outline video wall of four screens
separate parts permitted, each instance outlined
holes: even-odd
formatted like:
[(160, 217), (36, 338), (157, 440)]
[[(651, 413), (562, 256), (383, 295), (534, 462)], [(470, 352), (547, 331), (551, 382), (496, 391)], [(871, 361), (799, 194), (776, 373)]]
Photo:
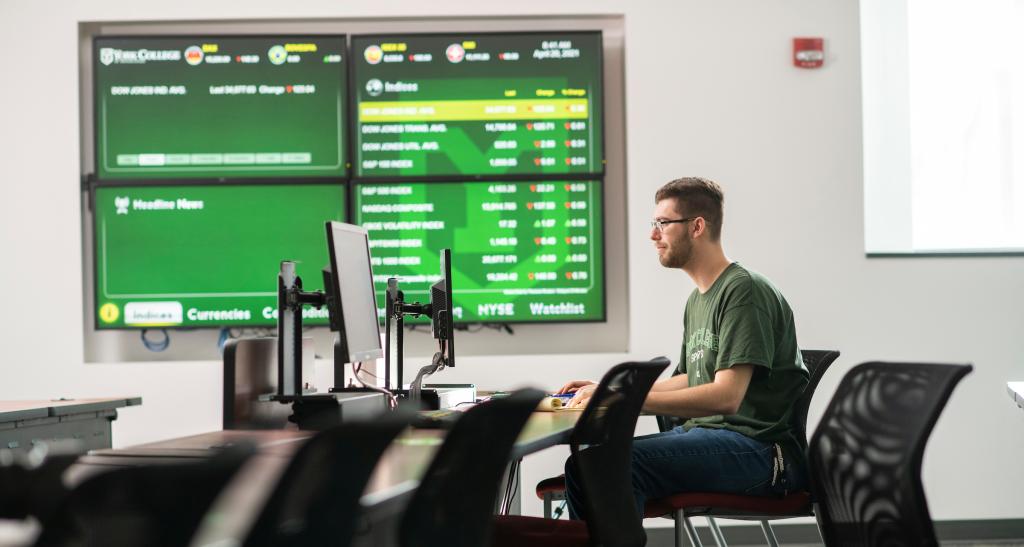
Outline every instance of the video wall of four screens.
[[(276, 324), (276, 276), (281, 259), (295, 260), (306, 290), (322, 289), (321, 269), (328, 263), (323, 221), (336, 220), (362, 225), (369, 231), (378, 306), (382, 308), (387, 277), (398, 277), (408, 300), (428, 301), (428, 286), (438, 279), (440, 249), (452, 248), (456, 322), (601, 321), (605, 316), (603, 199), (602, 40), (600, 32), (510, 33), (377, 35), (96, 37), (94, 44), (96, 173), (93, 188), (96, 327), (102, 329), (165, 327), (268, 327)], [(327, 310), (306, 309), (306, 325), (325, 325)]]

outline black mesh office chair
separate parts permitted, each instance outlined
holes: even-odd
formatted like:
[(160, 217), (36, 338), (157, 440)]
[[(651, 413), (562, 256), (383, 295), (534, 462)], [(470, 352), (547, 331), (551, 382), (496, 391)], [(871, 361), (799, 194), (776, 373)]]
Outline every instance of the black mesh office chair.
[(79, 443), (37, 443), (27, 454), (0, 448), (0, 519), (21, 520), (32, 516), (41, 523), (48, 523), (57, 514), (70, 492), (63, 480), (64, 473), (81, 455), (84, 450)]
[(372, 422), (351, 422), (320, 432), (300, 448), (289, 463), (243, 544), (248, 547), (278, 547), (320, 545), (348, 545), (356, 530), (360, 509), (359, 502), (372, 472), (384, 451), (398, 434), (410, 423), (413, 413), (396, 412), (385, 414)]
[(507, 397), (480, 404), (467, 411), (454, 423), (416, 490), (401, 519), (399, 530), (399, 542), (404, 547), (424, 546), (475, 547), (486, 545), (490, 530), (493, 508), (500, 482), (516, 439), (531, 414), (544, 396), (543, 392), (534, 389), (518, 390)]
[(631, 469), (631, 448), (637, 420), (644, 401), (650, 388), (669, 363), (664, 357), (647, 362), (630, 362), (617, 365), (605, 374), (580, 417), (570, 439), (571, 463), (577, 470), (583, 492), (585, 522), (514, 516), (497, 516), (493, 546), (498, 547), (524, 545), (569, 547), (574, 545), (639, 546), (646, 544), (646, 538), (633, 496)]
[(925, 445), (937, 419), (957, 383), (973, 369), (970, 365), (950, 365), (872, 362), (856, 366), (844, 377), (812, 437), (809, 452), (812, 486), (819, 504), (819, 519), (826, 545), (834, 546), (919, 545), (938, 545), (920, 477), (921, 465)]
[(36, 544), (42, 546), (98, 546), (111, 547), (128, 546), (177, 547), (187, 545), (216, 496), (254, 451), (252, 446), (239, 444), (225, 449), (209, 459), (177, 464), (118, 468), (92, 477), (73, 489), (59, 515), (45, 524)]
[[(675, 521), (675, 545), (681, 547), (684, 543), (684, 532), (694, 546), (700, 547), (701, 542), (689, 519), (694, 516), (707, 517), (715, 543), (720, 547), (725, 547), (727, 543), (721, 530), (714, 518), (718, 517), (739, 520), (759, 521), (769, 546), (776, 547), (778, 543), (770, 524), (772, 520), (814, 516), (811, 492), (801, 491), (792, 493), (780, 498), (709, 492), (690, 492), (648, 501), (645, 510), (645, 517), (671, 515)], [(840, 353), (834, 350), (801, 350), (801, 356), (810, 374), (809, 381), (794, 406), (793, 423), (801, 438), (806, 438), (806, 423), (810, 402), (821, 379)], [(664, 416), (658, 416), (659, 427), (664, 431), (674, 426)]]

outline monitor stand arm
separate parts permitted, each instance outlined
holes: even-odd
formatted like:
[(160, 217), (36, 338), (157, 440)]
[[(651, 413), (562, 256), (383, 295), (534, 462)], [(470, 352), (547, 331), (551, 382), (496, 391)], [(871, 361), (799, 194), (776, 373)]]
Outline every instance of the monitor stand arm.
[[(390, 382), (392, 334), (396, 337), (397, 346), (394, 351), (397, 364), (397, 380), (395, 388), (399, 390), (403, 390), (403, 368), (404, 346), (403, 333), (405, 316), (411, 316), (416, 317), (421, 315), (432, 316), (432, 305), (404, 301), (404, 293), (398, 288), (398, 282), (396, 278), (389, 278), (386, 293), (386, 302), (385, 319), (386, 323), (385, 338), (385, 370), (386, 388), (391, 389)], [(435, 366), (433, 362), (417, 374), (417, 382), (421, 382), (422, 377), (436, 372), (439, 368), (443, 368), (443, 364)], [(392, 332), (392, 319), (396, 325), (394, 335)], [(419, 400), (419, 390), (417, 386), (415, 399)], [(434, 362), (439, 358), (435, 356)]]
[(421, 398), (421, 392), (423, 379), (427, 376), (432, 374), (444, 368), (445, 364), (443, 356), (441, 352), (436, 352), (433, 357), (430, 364), (421, 368), (410, 385), (409, 394), (409, 399), (413, 401), (419, 402)]
[(301, 364), (302, 364), (302, 309), (304, 305), (312, 305), (318, 309), (327, 304), (327, 297), (322, 291), (306, 292), (302, 290), (302, 281), (295, 271), (295, 263), (291, 261), (282, 261), (278, 278), (278, 385), (275, 400), (285, 403), (302, 398), (303, 392)]

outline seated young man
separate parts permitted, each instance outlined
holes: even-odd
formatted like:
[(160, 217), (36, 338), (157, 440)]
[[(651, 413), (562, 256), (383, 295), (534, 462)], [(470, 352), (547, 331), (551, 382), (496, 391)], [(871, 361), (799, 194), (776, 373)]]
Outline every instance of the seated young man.
[[(679, 425), (670, 431), (636, 438), (633, 445), (632, 468), (634, 495), (641, 515), (646, 500), (691, 491), (716, 492), (768, 496), (807, 488), (806, 443), (792, 425), (794, 406), (809, 378), (797, 344), (793, 314), (786, 300), (768, 279), (726, 258), (721, 241), (724, 196), (718, 183), (700, 178), (683, 178), (665, 184), (656, 194), (651, 237), (663, 267), (682, 269), (697, 285), (685, 304), (682, 357), (673, 376), (655, 383), (642, 408), (646, 412), (674, 417)], [(581, 489), (568, 461), (566, 467), (567, 496), (571, 518), (582, 518)], [(572, 381), (561, 388), (560, 393), (576, 392), (569, 406), (585, 405), (596, 386), (590, 381)]]

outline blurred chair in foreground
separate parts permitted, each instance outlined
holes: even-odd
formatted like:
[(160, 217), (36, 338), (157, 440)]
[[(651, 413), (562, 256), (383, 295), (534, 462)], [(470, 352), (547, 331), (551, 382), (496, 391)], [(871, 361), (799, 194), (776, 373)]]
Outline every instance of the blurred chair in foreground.
[(517, 516), (500, 516), (495, 519), (493, 545), (499, 547), (524, 545), (569, 547), (579, 545), (624, 546), (640, 546), (647, 543), (641, 517), (637, 512), (632, 486), (631, 453), (636, 424), (641, 408), (650, 388), (669, 363), (664, 357), (647, 362), (630, 362), (617, 365), (605, 374), (579, 418), (570, 440), (571, 459), (567, 465), (573, 465), (580, 479), (584, 503), (585, 521), (563, 520)]
[(921, 480), (921, 465), (926, 442), (953, 389), (973, 368), (969, 365), (951, 365), (871, 362), (856, 366), (843, 378), (814, 433), (809, 448), (810, 473), (813, 490), (819, 504), (819, 521), (826, 545), (845, 546), (906, 545), (938, 545)]

